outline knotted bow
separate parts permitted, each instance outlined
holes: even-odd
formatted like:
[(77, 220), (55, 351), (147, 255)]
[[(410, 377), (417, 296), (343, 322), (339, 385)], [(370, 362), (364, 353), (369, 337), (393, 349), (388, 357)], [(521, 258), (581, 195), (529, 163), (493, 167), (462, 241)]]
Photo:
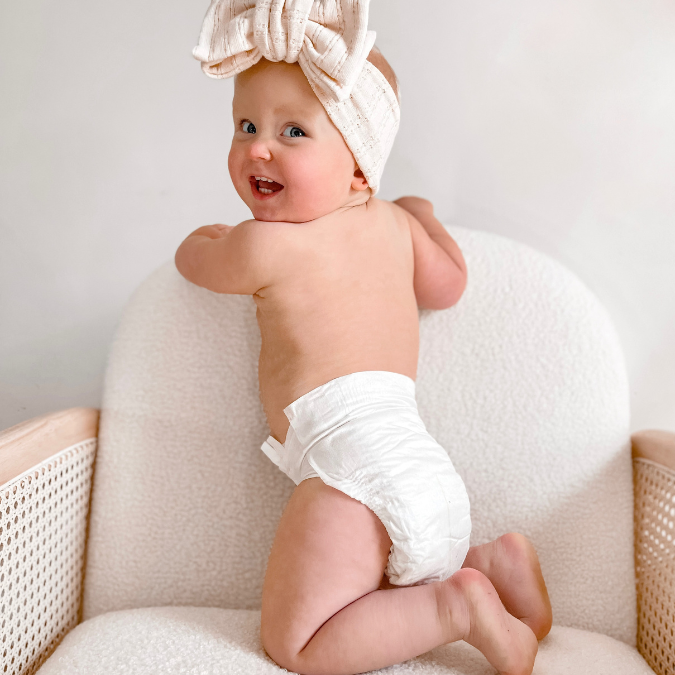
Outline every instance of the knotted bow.
[(193, 51), (193, 56), (202, 62), (202, 70), (214, 79), (231, 77), (255, 64), (263, 57), (270, 61), (298, 62), (315, 92), (318, 87), (325, 96), (341, 101), (348, 98), (375, 41), (375, 32), (367, 30), (369, 0), (212, 0), (205, 17), (198, 44)]

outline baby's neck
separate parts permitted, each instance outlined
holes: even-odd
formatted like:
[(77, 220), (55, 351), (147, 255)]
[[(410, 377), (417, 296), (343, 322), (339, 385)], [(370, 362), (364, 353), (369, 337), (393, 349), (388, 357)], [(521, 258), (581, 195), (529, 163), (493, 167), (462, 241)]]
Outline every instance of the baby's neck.
[(290, 219), (286, 222), (302, 223), (303, 222), (313, 222), (334, 216), (338, 216), (348, 210), (355, 207), (360, 206), (368, 202), (371, 198), (372, 193), (369, 187), (364, 191), (351, 190), (349, 195), (343, 204), (317, 216), (310, 221), (305, 221)]
[(340, 213), (351, 208), (363, 205), (369, 201), (372, 196), (372, 192), (370, 188), (365, 189), (367, 190), (358, 191), (352, 189), (349, 196), (342, 205), (323, 215), (327, 216)]
[(368, 189), (360, 191), (354, 190), (350, 190), (350, 195), (346, 201), (341, 208), (348, 208), (364, 204), (370, 200), (372, 196), (372, 192), (370, 188), (366, 188)]
[(371, 191), (369, 189), (364, 192), (368, 192), (367, 197), (363, 198), (363, 192), (359, 192), (358, 197), (351, 199), (345, 204), (329, 213), (325, 214), (325, 218), (333, 217), (338, 219), (354, 208), (362, 206), (371, 200)]

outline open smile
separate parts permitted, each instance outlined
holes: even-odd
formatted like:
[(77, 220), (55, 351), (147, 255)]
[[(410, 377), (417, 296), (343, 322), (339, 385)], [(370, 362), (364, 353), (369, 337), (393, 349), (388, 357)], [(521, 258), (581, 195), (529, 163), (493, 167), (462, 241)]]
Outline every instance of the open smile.
[(264, 200), (273, 198), (281, 192), (284, 188), (284, 186), (270, 178), (263, 176), (250, 176), (249, 181), (254, 198), (258, 200)]

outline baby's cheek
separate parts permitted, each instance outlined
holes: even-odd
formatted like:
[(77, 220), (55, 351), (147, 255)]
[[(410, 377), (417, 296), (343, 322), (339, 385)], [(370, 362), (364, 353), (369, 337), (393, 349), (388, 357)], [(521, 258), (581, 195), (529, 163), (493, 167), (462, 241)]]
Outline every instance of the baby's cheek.
[(244, 201), (251, 196), (250, 189), (247, 176), (242, 176), (243, 166), (243, 159), (240, 152), (232, 148), (228, 156), (228, 169), (232, 183), (236, 191)]
[(231, 178), (236, 187), (238, 177), (238, 170), (241, 166), (241, 159), (238, 154), (235, 148), (231, 148), (228, 157), (228, 170)]
[(305, 190), (311, 193), (314, 198), (322, 199), (331, 198), (343, 191), (341, 184), (345, 175), (345, 168), (342, 159), (326, 148), (326, 151), (299, 158), (296, 175)]

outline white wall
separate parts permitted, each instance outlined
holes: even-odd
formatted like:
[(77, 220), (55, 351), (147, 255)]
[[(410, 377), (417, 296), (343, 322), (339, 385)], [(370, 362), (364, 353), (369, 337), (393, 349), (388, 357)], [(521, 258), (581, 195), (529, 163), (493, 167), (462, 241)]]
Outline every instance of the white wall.
[[(632, 387), (632, 428), (675, 428), (675, 5), (669, 0), (495, 0), (407, 2), (403, 0), (372, 0), (370, 26), (378, 31), (378, 44), (399, 75), (403, 94), (402, 127), (383, 179), (382, 199), (415, 193), (431, 199), (441, 220), (508, 236), (549, 254), (575, 272), (609, 309), (623, 344)], [(232, 127), (230, 116), (232, 82), (207, 79), (191, 56), (208, 1), (117, 0), (114, 4), (76, 0), (17, 2), (0, 3), (0, 429), (45, 412), (78, 405), (99, 406), (106, 355), (123, 306), (135, 288), (156, 267), (169, 258), (189, 231), (212, 222), (236, 223), (250, 216), (231, 186), (226, 161)]]

